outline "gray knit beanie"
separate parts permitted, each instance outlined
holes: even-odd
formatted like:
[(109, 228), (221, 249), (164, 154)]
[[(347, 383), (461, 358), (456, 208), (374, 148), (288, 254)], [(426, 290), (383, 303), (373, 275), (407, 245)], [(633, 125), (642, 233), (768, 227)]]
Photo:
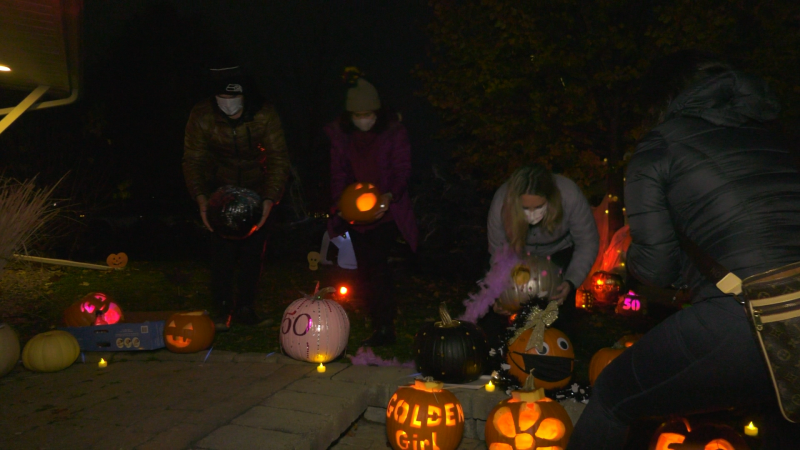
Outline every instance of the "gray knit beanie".
[(381, 102), (377, 90), (373, 85), (362, 78), (358, 78), (354, 87), (348, 89), (346, 99), (346, 110), (350, 112), (365, 111), (378, 111), (381, 107)]

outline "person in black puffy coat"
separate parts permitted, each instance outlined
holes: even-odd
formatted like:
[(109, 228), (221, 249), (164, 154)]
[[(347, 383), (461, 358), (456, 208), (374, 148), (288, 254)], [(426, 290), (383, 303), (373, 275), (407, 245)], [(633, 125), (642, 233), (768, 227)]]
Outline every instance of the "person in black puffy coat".
[(800, 427), (781, 418), (766, 365), (750, 328), (743, 306), (703, 277), (679, 245), (677, 229), (697, 244), (702, 250), (741, 278), (800, 261), (800, 176), (785, 142), (763, 124), (777, 119), (780, 106), (764, 81), (697, 52), (683, 51), (655, 63), (648, 92), (668, 106), (661, 114), (659, 124), (642, 139), (629, 163), (626, 176), (625, 199), (632, 240), (628, 255), (628, 271), (646, 284), (662, 287), (688, 287), (693, 305), (667, 318), (605, 368), (597, 379), (590, 402), (577, 424), (567, 449), (623, 449), (630, 422), (640, 418), (684, 414), (740, 407), (767, 412), (761, 424), (764, 448), (799, 448)]

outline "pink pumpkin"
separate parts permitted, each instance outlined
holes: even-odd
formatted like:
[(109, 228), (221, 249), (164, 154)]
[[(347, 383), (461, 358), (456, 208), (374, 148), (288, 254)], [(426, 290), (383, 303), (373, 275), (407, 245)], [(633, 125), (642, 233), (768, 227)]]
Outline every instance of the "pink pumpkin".
[(343, 352), (348, 341), (350, 326), (348, 317), (345, 311), (336, 301), (323, 298), (325, 294), (333, 292), (335, 288), (326, 288), (310, 296), (306, 296), (291, 303), (285, 311), (282, 319), (280, 333), (280, 343), (283, 350), (287, 355), (295, 359), (318, 363), (326, 363), (334, 359)]

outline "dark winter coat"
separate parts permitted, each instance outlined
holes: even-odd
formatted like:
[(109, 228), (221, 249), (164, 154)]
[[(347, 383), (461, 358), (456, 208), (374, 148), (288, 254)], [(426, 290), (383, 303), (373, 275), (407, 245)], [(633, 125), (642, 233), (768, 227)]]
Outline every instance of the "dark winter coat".
[[(389, 210), (400, 232), (413, 251), (417, 250), (418, 230), (408, 190), (408, 182), (411, 172), (411, 151), (405, 126), (396, 121), (391, 121), (385, 130), (379, 132), (375, 146), (378, 153), (376, 157), (380, 170), (378, 185), (380, 192), (393, 194)], [(345, 188), (356, 181), (350, 162), (354, 149), (351, 143), (351, 135), (342, 130), (339, 120), (325, 126), (325, 131), (331, 142), (331, 193), (334, 203), (338, 200)], [(342, 233), (344, 222), (339, 216), (332, 215), (328, 228), (331, 238)]]
[(218, 108), (212, 97), (199, 103), (193, 108), (186, 126), (183, 161), (183, 171), (188, 190), (193, 199), (200, 195), (210, 196), (217, 188), (226, 185), (233, 185), (250, 189), (256, 192), (263, 198), (279, 203), (290, 172), (290, 162), (279, 116), (272, 105), (257, 106), (253, 111), (246, 107), (241, 118), (233, 123)]
[(643, 138), (628, 166), (625, 196), (632, 241), (628, 254), (628, 268), (636, 277), (649, 284), (664, 287), (687, 283), (694, 301), (724, 295), (698, 272), (693, 263), (680, 248), (675, 226), (681, 230), (705, 252), (741, 278), (791, 263), (800, 261), (800, 177), (784, 142), (762, 124), (776, 118), (779, 111), (778, 103), (764, 81), (737, 71), (730, 71), (697, 83), (683, 92), (670, 104), (664, 121)]

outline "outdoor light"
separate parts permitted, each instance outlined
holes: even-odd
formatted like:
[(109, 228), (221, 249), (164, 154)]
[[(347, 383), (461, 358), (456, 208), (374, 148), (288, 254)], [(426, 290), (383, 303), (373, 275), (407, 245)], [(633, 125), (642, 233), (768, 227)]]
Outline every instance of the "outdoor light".
[(98, 363), (98, 367), (100, 368), (104, 368), (107, 367), (108, 364), (107, 363), (102, 357), (101, 359)]
[(485, 390), (488, 392), (493, 392), (495, 391), (495, 387), (491, 380), (485, 385)]
[(11, 69), (8, 67), (4, 65), (0, 65), (0, 72), (11, 72)]
[(753, 422), (751, 421), (748, 425), (744, 427), (744, 432), (747, 436), (751, 436), (754, 437), (758, 436), (758, 428), (754, 426)]
[(341, 286), (339, 289), (339, 293), (342, 295), (346, 295), (348, 292), (348, 288), (344, 286)]
[(317, 372), (321, 373), (325, 373), (326, 371), (326, 367), (322, 364), (324, 363), (320, 363), (318, 367), (317, 365)]

